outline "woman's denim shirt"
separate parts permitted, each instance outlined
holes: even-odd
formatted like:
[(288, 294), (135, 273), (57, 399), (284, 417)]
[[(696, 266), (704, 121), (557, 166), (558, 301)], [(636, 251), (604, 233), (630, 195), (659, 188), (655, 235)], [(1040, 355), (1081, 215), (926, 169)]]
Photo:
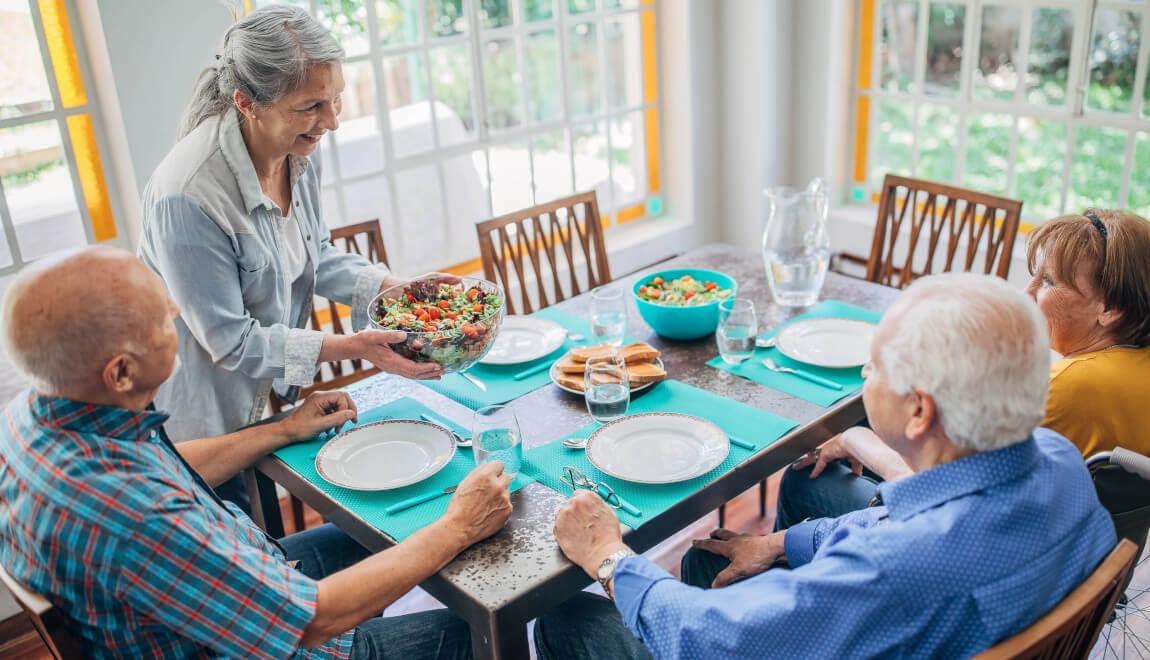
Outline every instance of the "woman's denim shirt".
[(324, 334), (307, 328), (315, 294), (352, 306), (354, 329), (366, 325), (366, 307), (388, 273), (386, 268), (334, 247), (320, 211), (320, 170), (318, 158), (290, 157), (292, 212), (302, 231), (310, 264), (296, 281), (289, 281), (284, 256), (285, 221), (278, 206), (262, 191), (233, 110), (220, 117), (207, 120), (179, 142), (154, 172), (144, 192), (144, 230), (138, 256), (162, 278), (181, 312), (177, 322), (181, 367), (159, 391), (155, 405), (173, 415), (166, 427), (176, 441), (228, 433), (262, 418), (272, 386), (294, 398), (296, 387), (313, 383)]

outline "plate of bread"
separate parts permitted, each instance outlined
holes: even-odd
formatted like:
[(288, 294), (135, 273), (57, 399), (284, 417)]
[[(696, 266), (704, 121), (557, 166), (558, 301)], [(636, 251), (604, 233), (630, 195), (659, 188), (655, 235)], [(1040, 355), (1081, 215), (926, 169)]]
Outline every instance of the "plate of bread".
[(550, 375), (552, 382), (562, 390), (575, 394), (582, 395), (584, 391), (584, 374), (587, 361), (595, 357), (607, 355), (614, 351), (619, 351), (627, 366), (628, 378), (632, 393), (644, 390), (665, 379), (667, 375), (658, 350), (644, 342), (637, 342), (620, 348), (607, 345), (578, 348), (570, 351), (552, 365)]

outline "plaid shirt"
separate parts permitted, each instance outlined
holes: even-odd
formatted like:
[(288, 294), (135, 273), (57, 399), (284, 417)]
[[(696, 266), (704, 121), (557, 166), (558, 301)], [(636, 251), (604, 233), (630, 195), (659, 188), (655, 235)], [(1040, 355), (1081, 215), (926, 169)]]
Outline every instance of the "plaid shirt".
[(92, 657), (347, 657), (354, 633), (350, 631), (314, 649), (297, 648), (304, 630), (316, 612), (317, 584), (288, 565), (281, 551), (252, 521), (232, 505), (221, 502), (173, 449), (161, 427), (168, 415), (86, 404), (28, 393), (8, 404), (0, 424), (0, 561), (12, 576), (51, 600), (66, 616)]

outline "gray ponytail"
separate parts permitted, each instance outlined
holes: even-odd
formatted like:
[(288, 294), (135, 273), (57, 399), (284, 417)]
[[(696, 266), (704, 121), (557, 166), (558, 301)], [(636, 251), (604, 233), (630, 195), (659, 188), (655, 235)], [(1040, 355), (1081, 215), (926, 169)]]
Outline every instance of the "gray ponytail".
[(345, 52), (326, 29), (301, 8), (281, 5), (270, 5), (260, 8), (228, 29), (224, 37), (223, 49), (216, 66), (205, 69), (197, 80), (193, 97), (182, 118), (179, 136), (184, 137), (205, 120), (222, 114), (233, 107), (233, 93), (237, 89), (261, 106), (273, 103), (298, 87), (304, 80), (310, 65), (341, 62)]

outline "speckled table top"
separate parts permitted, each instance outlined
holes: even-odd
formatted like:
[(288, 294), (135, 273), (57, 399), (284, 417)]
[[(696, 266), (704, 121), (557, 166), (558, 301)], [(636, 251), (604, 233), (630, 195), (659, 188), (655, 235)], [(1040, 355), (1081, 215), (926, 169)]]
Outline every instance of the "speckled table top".
[[(515, 512), (504, 531), (466, 551), (439, 574), (465, 597), (492, 612), (572, 568), (561, 554), (552, 536), (553, 517), (566, 498), (539, 484), (532, 484), (512, 496)], [(627, 334), (647, 341), (664, 352), (662, 356), (670, 377), (808, 425), (826, 411), (818, 406), (704, 365), (717, 354), (713, 337), (691, 342), (676, 342), (660, 338), (643, 322), (632, 300)], [(803, 310), (787, 310), (772, 303), (760, 254), (725, 245), (708, 245), (653, 267), (649, 271), (682, 266), (710, 268), (729, 274), (739, 283), (739, 296), (752, 298), (760, 315), (760, 331), (766, 331)], [(510, 403), (519, 417), (526, 449), (568, 435), (591, 421), (581, 398), (547, 385)], [(472, 411), (414, 382), (385, 374), (362, 381), (347, 388), (362, 411), (407, 395), (469, 427)], [(837, 299), (877, 311), (884, 311), (899, 294), (895, 290), (829, 272), (821, 297)], [(576, 314), (587, 314), (588, 298), (581, 296), (559, 304), (563, 308)], [(619, 278), (619, 283), (628, 287), (644, 272)], [(384, 535), (375, 532), (381, 539), (380, 547), (390, 544)], [(683, 519), (681, 527), (693, 521)], [(842, 402), (850, 403), (857, 395)]]

